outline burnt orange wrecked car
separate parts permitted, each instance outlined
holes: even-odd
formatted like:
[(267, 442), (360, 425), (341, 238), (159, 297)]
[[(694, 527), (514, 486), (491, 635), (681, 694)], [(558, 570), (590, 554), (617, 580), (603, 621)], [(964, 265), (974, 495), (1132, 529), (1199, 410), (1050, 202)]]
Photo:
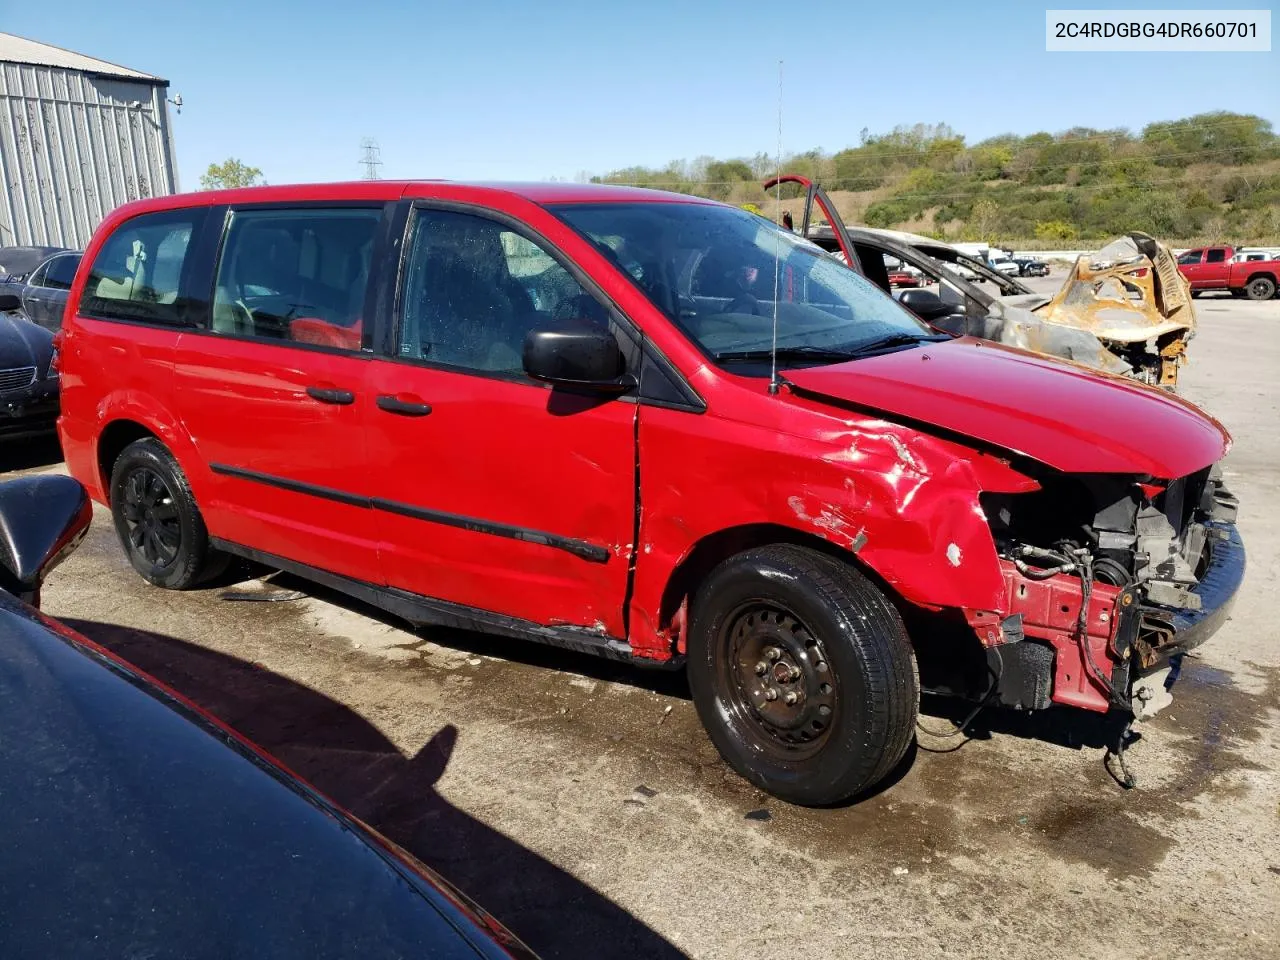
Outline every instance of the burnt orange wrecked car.
[[(803, 177), (788, 175), (766, 182), (766, 190), (780, 183), (796, 183), (807, 191), (800, 233), (886, 290), (891, 290), (886, 265), (910, 264), (936, 284), (935, 288), (897, 292), (894, 296), (931, 326), (954, 335), (968, 335), (1077, 362), (1102, 371), (1129, 376), (1147, 384), (1173, 388), (1196, 327), (1190, 289), (1170, 249), (1146, 234), (1136, 233), (1117, 239), (1098, 252), (1078, 257), (1060, 291), (1050, 298), (944, 241), (897, 231), (845, 226), (822, 188)], [(812, 223), (815, 205), (827, 222)]]

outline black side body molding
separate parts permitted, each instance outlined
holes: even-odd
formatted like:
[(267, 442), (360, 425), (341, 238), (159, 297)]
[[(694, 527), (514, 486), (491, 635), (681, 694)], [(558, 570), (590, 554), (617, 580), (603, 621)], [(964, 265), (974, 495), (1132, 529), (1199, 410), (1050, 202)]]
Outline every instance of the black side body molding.
[(581, 540), (542, 531), (439, 511), (375, 497), (364, 497), (331, 488), (311, 484), (213, 462), (209, 467), (214, 473), (260, 483), (289, 491), (317, 497), (354, 506), (359, 506), (486, 534), (538, 544), (564, 551), (590, 562), (603, 563), (608, 561), (610, 554), (606, 548)]

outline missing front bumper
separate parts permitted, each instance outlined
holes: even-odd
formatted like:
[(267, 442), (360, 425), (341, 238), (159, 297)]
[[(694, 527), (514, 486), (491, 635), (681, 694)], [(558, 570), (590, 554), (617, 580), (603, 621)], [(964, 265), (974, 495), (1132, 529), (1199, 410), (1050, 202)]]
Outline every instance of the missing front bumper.
[[(1198, 598), (1199, 608), (1170, 608), (1137, 599), (1141, 592), (1096, 586), (1090, 604), (1088, 642), (1093, 661), (1106, 674), (1098, 676), (1082, 651), (1077, 625), (1081, 597), (1078, 580), (1068, 575), (1041, 581), (1027, 581), (1014, 571), (1006, 570), (1010, 609), (1017, 615), (1025, 638), (986, 649), (990, 672), (1001, 677), (994, 692), (998, 703), (1020, 709), (1041, 709), (1053, 703), (1106, 712), (1119, 702), (1130, 703), (1145, 680), (1186, 652), (1203, 644), (1227, 621), (1243, 580), (1246, 563), (1244, 544), (1234, 523), (1216, 521), (1206, 523), (1210, 556), (1198, 582), (1188, 591)], [(1156, 699), (1153, 687), (1148, 699)]]

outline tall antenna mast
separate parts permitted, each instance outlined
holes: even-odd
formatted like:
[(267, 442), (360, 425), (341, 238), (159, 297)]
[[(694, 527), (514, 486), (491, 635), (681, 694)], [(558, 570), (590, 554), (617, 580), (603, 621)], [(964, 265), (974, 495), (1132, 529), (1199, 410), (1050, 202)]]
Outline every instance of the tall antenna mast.
[[(772, 323), (772, 338), (770, 355), (771, 367), (770, 379), (768, 390), (771, 395), (776, 395), (780, 388), (777, 365), (778, 314), (780, 291), (780, 264), (782, 245), (782, 237), (776, 233), (775, 238), (775, 276)], [(783, 60), (778, 61), (778, 133), (776, 163), (777, 190), (775, 208), (775, 225), (778, 231), (782, 231), (781, 220), (781, 204), (782, 118)]]
[(379, 169), (382, 164), (380, 157), (380, 147), (375, 139), (367, 137), (360, 142), (362, 154), (360, 163), (364, 168), (363, 180), (376, 180), (380, 179)]

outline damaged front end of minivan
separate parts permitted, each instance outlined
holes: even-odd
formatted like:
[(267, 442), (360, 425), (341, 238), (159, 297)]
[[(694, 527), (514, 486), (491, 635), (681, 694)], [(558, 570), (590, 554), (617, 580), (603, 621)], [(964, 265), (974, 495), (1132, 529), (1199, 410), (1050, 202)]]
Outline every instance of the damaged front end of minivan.
[(1020, 709), (1043, 709), (1055, 703), (1096, 711), (1122, 710), (1142, 719), (1163, 706), (1165, 687), (1182, 654), (1207, 640), (1226, 618), (1244, 574), (1245, 550), (1235, 526), (1237, 501), (1224, 486), (1219, 468), (1215, 465), (1169, 482), (1141, 476), (1065, 474), (1046, 479), (1035, 493), (981, 495), (980, 501), (996, 543), (1005, 585), (1005, 609), (999, 612), (997, 629), (988, 629), (997, 617), (968, 612), (998, 679), (991, 694), (996, 702)]
[[(1225, 485), (1220, 465), (1231, 441), (1224, 427), (1185, 400), (1120, 380), (1062, 371), (1049, 361), (963, 337), (921, 350), (834, 367), (788, 371), (792, 392), (855, 412), (877, 410), (881, 431), (901, 423), (900, 443), (913, 450), (912, 484), (888, 512), (919, 527), (910, 537), (887, 543), (888, 523), (869, 523), (858, 556), (906, 601), (900, 606), (917, 652), (922, 690), (1028, 711), (1067, 706), (1130, 720), (1145, 718), (1165, 703), (1182, 654), (1206, 641), (1225, 621), (1244, 577), (1245, 550), (1235, 525), (1237, 502)], [(926, 454), (944, 440), (967, 468), (949, 468)], [(899, 555), (906, 540), (925, 554), (908, 565)], [(1048, 419), (1043, 410), (1075, 411), (1076, 417)]]

